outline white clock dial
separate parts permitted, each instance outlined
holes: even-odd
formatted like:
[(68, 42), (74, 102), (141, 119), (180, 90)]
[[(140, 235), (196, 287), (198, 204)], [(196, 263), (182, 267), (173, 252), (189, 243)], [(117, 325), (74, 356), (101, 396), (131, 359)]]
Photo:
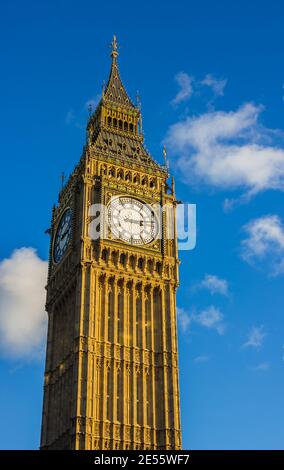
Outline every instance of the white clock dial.
[(144, 245), (149, 243), (158, 236), (158, 222), (153, 210), (150, 206), (136, 199), (127, 197), (119, 197), (112, 200), (108, 207), (108, 222), (112, 235), (116, 238), (135, 245)]
[(59, 222), (56, 232), (54, 240), (53, 249), (53, 258), (55, 263), (59, 263), (68, 247), (71, 238), (72, 220), (72, 213), (69, 207), (64, 213)]

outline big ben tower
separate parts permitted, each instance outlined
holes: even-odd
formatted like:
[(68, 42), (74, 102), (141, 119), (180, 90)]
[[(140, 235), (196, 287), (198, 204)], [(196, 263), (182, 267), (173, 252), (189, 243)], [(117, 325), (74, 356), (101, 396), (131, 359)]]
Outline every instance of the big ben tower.
[[(52, 213), (50, 256), (47, 289), (48, 328), (41, 441), (41, 449), (181, 449), (176, 323), (176, 289), (178, 285), (178, 260), (175, 215), (176, 200), (173, 185), (169, 188), (167, 167), (156, 163), (144, 146), (140, 108), (132, 103), (122, 83), (119, 72), (117, 43), (114, 36), (112, 44), (110, 77), (97, 107), (90, 117), (87, 128), (87, 140), (81, 159), (60, 193), (58, 203)], [(97, 213), (98, 204), (106, 208), (101, 213), (95, 237), (90, 229)]]

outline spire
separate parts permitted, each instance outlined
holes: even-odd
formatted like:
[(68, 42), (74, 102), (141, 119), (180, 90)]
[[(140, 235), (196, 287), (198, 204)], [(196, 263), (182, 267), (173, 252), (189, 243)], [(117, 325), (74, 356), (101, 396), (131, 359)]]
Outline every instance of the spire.
[(111, 45), (111, 54), (112, 60), (111, 69), (108, 82), (103, 94), (103, 100), (108, 101), (125, 106), (135, 108), (128, 95), (125, 89), (120, 77), (117, 58), (119, 54), (118, 51), (118, 45), (116, 35), (114, 35)]
[(111, 57), (113, 58), (117, 58), (119, 54), (118, 53), (118, 46), (116, 36), (115, 34), (113, 37), (113, 39), (111, 44), (112, 48)]

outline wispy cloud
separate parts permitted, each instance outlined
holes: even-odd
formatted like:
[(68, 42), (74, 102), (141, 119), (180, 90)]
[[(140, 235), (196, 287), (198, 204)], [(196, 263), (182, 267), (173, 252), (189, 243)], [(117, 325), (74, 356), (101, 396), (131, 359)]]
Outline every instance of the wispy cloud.
[(209, 87), (212, 91), (213, 95), (208, 104), (212, 104), (215, 99), (220, 96), (223, 96), (225, 87), (227, 83), (227, 79), (218, 79), (211, 74), (207, 74), (204, 79), (200, 80), (196, 79), (190, 75), (185, 72), (181, 71), (175, 75), (175, 80), (179, 86), (179, 90), (174, 98), (171, 103), (175, 106), (183, 102), (187, 101), (195, 94), (200, 95), (200, 92), (203, 87)]
[(243, 348), (247, 348), (249, 347), (257, 349), (260, 349), (263, 343), (264, 337), (265, 339), (266, 334), (264, 331), (264, 327), (262, 326), (258, 326), (260, 327), (252, 327), (248, 335), (247, 340), (242, 346)]
[(20, 358), (36, 358), (42, 351), (46, 333), (47, 315), (45, 312), (45, 287), (47, 276), (47, 262), (40, 259), (34, 249), (24, 247), (14, 251), (10, 257), (0, 262), (0, 324), (1, 344), (0, 349), (2, 354), (9, 357)]
[(259, 267), (266, 267), (270, 273), (275, 276), (284, 273), (284, 227), (280, 219), (277, 215), (267, 215), (251, 221), (243, 227), (243, 231), (246, 233), (246, 238), (241, 243), (241, 255), (244, 260), (250, 264)]
[(185, 309), (181, 308), (177, 308), (177, 318), (182, 331), (184, 332), (184, 333), (188, 331), (190, 324), (191, 321), (190, 318), (189, 314), (187, 313)]
[(199, 312), (188, 313), (184, 308), (177, 308), (177, 316), (178, 322), (183, 333), (188, 332), (190, 326), (193, 322), (208, 329), (216, 330), (220, 336), (221, 335), (224, 334), (226, 328), (224, 322), (224, 317), (220, 310), (216, 306), (211, 305)]
[(241, 191), (243, 200), (247, 200), (251, 197), (263, 191), (270, 189), (284, 191), (284, 147), (280, 145), (283, 137), (281, 131), (264, 128), (258, 121), (263, 108), (252, 103), (246, 103), (234, 111), (212, 111), (196, 116), (188, 117), (179, 121), (171, 126), (164, 141), (176, 157), (176, 167), (180, 172), (185, 183), (202, 185), (220, 190)]
[(199, 313), (197, 314), (192, 314), (191, 319), (196, 323), (209, 329), (213, 329), (217, 331), (220, 335), (224, 334), (225, 330), (225, 326), (223, 320), (223, 315), (220, 310), (216, 307), (212, 305), (207, 308), (206, 308)]
[(197, 288), (202, 289), (208, 290), (212, 295), (214, 294), (218, 294), (222, 295), (227, 296), (229, 292), (229, 288), (228, 281), (224, 279), (218, 277), (218, 276), (210, 274), (205, 274), (204, 278), (197, 286)]
[(65, 122), (68, 126), (69, 125), (74, 121), (75, 121), (75, 115), (73, 109), (70, 109), (67, 113), (65, 117)]
[(203, 80), (202, 79), (201, 84), (207, 86), (211, 88), (214, 94), (214, 97), (223, 96), (224, 94), (224, 89), (227, 83), (227, 79), (218, 79), (211, 74), (207, 74)]
[(101, 98), (101, 95), (99, 94), (94, 97), (95, 98), (90, 98), (90, 99), (86, 101), (84, 108), (88, 111), (91, 110), (93, 112), (94, 112)]
[(100, 100), (101, 96), (100, 94), (99, 94), (94, 97), (89, 99), (84, 103), (83, 107), (75, 112), (73, 108), (70, 108), (68, 112), (66, 113), (65, 120), (66, 125), (70, 126), (71, 125), (79, 129), (83, 129), (84, 127), (83, 122), (86, 121), (86, 112), (90, 113), (94, 112)]
[(179, 90), (172, 102), (173, 105), (177, 105), (181, 103), (182, 102), (186, 101), (192, 96), (193, 92), (193, 77), (184, 72), (180, 72), (176, 74), (175, 79), (179, 86)]
[(194, 363), (197, 364), (208, 362), (209, 358), (207, 355), (202, 355), (195, 357), (193, 360)]
[(220, 335), (224, 334), (226, 328), (223, 319), (223, 315), (219, 309), (212, 305), (198, 312), (189, 313), (183, 308), (177, 308), (177, 318), (181, 329), (184, 333), (188, 332), (189, 328), (192, 323), (195, 323), (206, 328), (216, 330)]
[(258, 371), (267, 371), (270, 367), (270, 363), (267, 361), (263, 362), (262, 362), (257, 365), (258, 366), (253, 367), (253, 370)]

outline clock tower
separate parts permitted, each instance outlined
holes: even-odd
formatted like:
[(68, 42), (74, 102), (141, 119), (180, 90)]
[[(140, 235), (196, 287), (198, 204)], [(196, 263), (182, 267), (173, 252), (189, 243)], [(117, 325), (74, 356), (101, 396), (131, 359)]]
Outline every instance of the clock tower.
[[(112, 61), (109, 79), (96, 110), (90, 116), (87, 128), (87, 141), (80, 160), (59, 195), (58, 205), (53, 208), (46, 308), (48, 315), (48, 328), (41, 441), (41, 449), (181, 449), (176, 320), (176, 291), (178, 284), (178, 259), (175, 220), (176, 201), (173, 183), (170, 188), (167, 183), (169, 175), (166, 166), (156, 163), (144, 145), (140, 108), (132, 103), (121, 81), (117, 60), (118, 54), (115, 36), (112, 43)], [(99, 236), (93, 237), (90, 228), (97, 212), (92, 209), (98, 205), (107, 208), (100, 215)]]

